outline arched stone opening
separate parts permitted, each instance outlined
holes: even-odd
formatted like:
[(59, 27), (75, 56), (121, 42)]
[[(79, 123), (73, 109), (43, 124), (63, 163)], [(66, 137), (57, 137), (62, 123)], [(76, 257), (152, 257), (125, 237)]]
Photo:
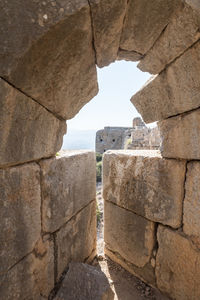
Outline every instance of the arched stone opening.
[[(170, 160), (176, 160), (176, 164), (185, 166), (185, 180), (182, 186), (183, 197), (182, 202), (181, 223), (173, 230), (168, 223), (166, 227), (158, 223), (158, 251), (153, 269), (156, 264), (156, 279), (154, 284), (175, 299), (198, 299), (200, 295), (198, 280), (199, 274), (199, 239), (198, 202), (199, 160), (200, 156), (199, 145), (199, 33), (200, 23), (198, 1), (147, 1), (125, 0), (108, 2), (103, 0), (49, 1), (40, 2), (36, 1), (7, 2), (2, 0), (0, 6), (1, 36), (0, 59), (1, 77), (0, 84), (1, 94), (0, 125), (1, 143), (0, 147), (1, 187), (2, 201), (1, 218), (3, 226), (1, 255), (2, 299), (26, 297), (31, 289), (33, 299), (47, 298), (50, 290), (54, 284), (53, 280), (41, 284), (43, 277), (42, 270), (53, 273), (57, 267), (52, 253), (58, 251), (49, 231), (42, 235), (43, 241), (39, 239), (41, 232), (40, 198), (41, 160), (54, 156), (61, 146), (62, 137), (65, 131), (65, 120), (74, 116), (84, 104), (88, 102), (97, 92), (95, 62), (101, 67), (117, 59), (140, 60), (139, 67), (157, 75), (143, 89), (133, 96), (132, 101), (146, 122), (159, 121), (163, 138), (162, 155)], [(29, 278), (32, 273), (37, 274), (36, 281), (29, 279), (26, 289), (17, 285), (18, 276), (22, 273), (21, 286), (25, 278)], [(10, 230), (14, 237), (14, 244), (5, 246)], [(13, 200), (17, 202), (18, 216), (13, 208)], [(10, 229), (20, 223), (17, 233)], [(18, 241), (25, 241), (23, 249), (18, 245)], [(30, 228), (32, 223), (37, 230), (26, 232)], [(15, 283), (11, 286), (4, 284), (9, 281)], [(17, 224), (12, 224), (11, 220), (17, 220)], [(20, 248), (17, 257), (15, 250)], [(20, 198), (25, 200), (20, 205)], [(24, 187), (19, 190), (19, 184)]]

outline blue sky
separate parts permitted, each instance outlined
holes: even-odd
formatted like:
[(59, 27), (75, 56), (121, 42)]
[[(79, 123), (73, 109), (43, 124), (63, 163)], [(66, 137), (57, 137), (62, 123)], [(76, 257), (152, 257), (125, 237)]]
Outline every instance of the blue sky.
[(68, 132), (75, 129), (86, 130), (92, 129), (93, 130), (98, 130), (103, 128), (106, 126), (132, 126), (132, 119), (140, 114), (138, 113), (130, 101), (130, 99), (144, 84), (149, 78), (150, 74), (142, 72), (136, 67), (137, 63), (121, 61), (118, 61), (107, 67), (97, 70), (98, 74), (99, 91), (98, 95), (82, 108), (80, 112), (71, 120), (67, 121), (68, 127)]

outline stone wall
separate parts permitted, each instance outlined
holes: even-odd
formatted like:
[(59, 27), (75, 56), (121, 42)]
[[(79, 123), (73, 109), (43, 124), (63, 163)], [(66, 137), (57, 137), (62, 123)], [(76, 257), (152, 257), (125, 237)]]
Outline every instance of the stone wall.
[[(200, 299), (199, 280), (199, 263), (200, 259), (199, 234), (199, 169), (200, 149), (199, 145), (200, 69), (200, 13), (198, 0), (111, 0), (24, 1), (14, 1), (0, 0), (0, 139), (0, 224), (2, 229), (0, 235), (0, 299), (47, 299), (51, 290), (70, 260), (86, 260), (95, 255), (95, 177), (93, 173), (95, 166), (94, 154), (81, 152), (59, 157), (54, 157), (62, 145), (62, 137), (66, 130), (66, 120), (70, 119), (89, 101), (98, 93), (96, 66), (102, 67), (121, 59), (136, 61), (140, 60), (139, 68), (154, 75), (147, 83), (131, 100), (146, 123), (158, 121), (162, 139), (161, 154), (136, 154), (107, 153), (104, 159), (107, 170), (104, 176), (104, 195), (106, 202), (105, 222), (106, 253), (125, 267), (173, 298), (182, 300), (189, 299), (196, 300)], [(112, 210), (113, 216), (108, 218)]]
[(123, 149), (124, 147), (124, 140), (126, 136), (127, 135), (131, 135), (131, 127), (104, 127), (104, 129), (102, 130), (97, 131), (96, 136), (96, 152), (101, 153), (101, 154), (111, 149)]
[(199, 191), (198, 186), (200, 165), (198, 161), (192, 161), (163, 158), (158, 151), (144, 151), (108, 151), (104, 154), (103, 167), (103, 195), (105, 202), (105, 253), (129, 271), (151, 285), (156, 286), (163, 292), (174, 299), (198, 299), (200, 294), (199, 283), (200, 273), (199, 269), (200, 255), (199, 216)]
[[(183, 7), (175, 13), (170, 22), (152, 47), (145, 55), (139, 64), (140, 69), (156, 74), (131, 100), (144, 119), (147, 123), (159, 121), (158, 125), (161, 137), (161, 152), (131, 151), (108, 151), (104, 156), (103, 171), (105, 210), (105, 251), (107, 255), (131, 272), (150, 284), (157, 287), (171, 298), (181, 300), (192, 299), (196, 300), (200, 298), (200, 290), (198, 281), (200, 277), (199, 266), (200, 259), (199, 218), (199, 161), (200, 157), (199, 138), (199, 91), (200, 86), (199, 75), (199, 39), (200, 17), (198, 11), (183, 3)], [(193, 7), (197, 5), (196, 1), (190, 1), (194, 3)], [(170, 44), (170, 51), (167, 50)]]
[(51, 291), (62, 275), (70, 261), (91, 261), (96, 254), (96, 200), (95, 163), (95, 156), (93, 152), (79, 151), (68, 151), (59, 154), (55, 157), (39, 160), (35, 162), (12, 167), (7, 167), (0, 170), (0, 217), (1, 221), (0, 248), (0, 295), (1, 300), (16, 299), (47, 299)]
[(159, 149), (161, 141), (160, 138), (160, 134), (157, 126), (154, 128), (148, 128), (142, 120), (141, 118), (135, 118), (133, 121), (133, 127), (106, 127), (102, 130), (97, 131), (96, 136), (96, 152), (100, 153), (102, 154), (108, 150), (113, 150), (130, 149), (134, 150), (141, 149)]
[(142, 118), (135, 118), (133, 121), (133, 127), (128, 133), (125, 133), (124, 144), (122, 149), (129, 150), (139, 150), (144, 149), (155, 150), (160, 149), (161, 139), (159, 130), (157, 126), (153, 128), (148, 128), (145, 124), (141, 119)]

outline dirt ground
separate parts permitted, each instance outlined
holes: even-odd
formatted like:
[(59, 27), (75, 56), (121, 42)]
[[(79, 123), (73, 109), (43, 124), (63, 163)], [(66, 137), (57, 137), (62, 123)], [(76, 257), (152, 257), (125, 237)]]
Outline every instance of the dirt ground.
[(154, 289), (147, 285), (139, 279), (128, 272), (120, 266), (112, 261), (107, 257), (104, 256), (104, 252), (103, 250), (104, 246), (103, 233), (104, 228), (103, 219), (103, 202), (101, 190), (101, 186), (100, 182), (97, 186), (97, 194), (98, 212), (99, 218), (98, 216), (97, 237), (97, 244), (98, 258), (94, 260), (93, 265), (101, 269), (105, 274), (108, 279), (113, 290), (115, 294), (114, 300), (169, 300), (169, 298), (161, 294), (158, 290)]

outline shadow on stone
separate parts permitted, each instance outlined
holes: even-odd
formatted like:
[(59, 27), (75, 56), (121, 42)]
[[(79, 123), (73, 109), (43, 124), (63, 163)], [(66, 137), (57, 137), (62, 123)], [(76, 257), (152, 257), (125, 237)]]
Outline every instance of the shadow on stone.
[(54, 299), (57, 300), (114, 300), (114, 294), (104, 273), (97, 268), (86, 264), (80, 263), (70, 263), (68, 272), (65, 278), (62, 283), (61, 287)]

